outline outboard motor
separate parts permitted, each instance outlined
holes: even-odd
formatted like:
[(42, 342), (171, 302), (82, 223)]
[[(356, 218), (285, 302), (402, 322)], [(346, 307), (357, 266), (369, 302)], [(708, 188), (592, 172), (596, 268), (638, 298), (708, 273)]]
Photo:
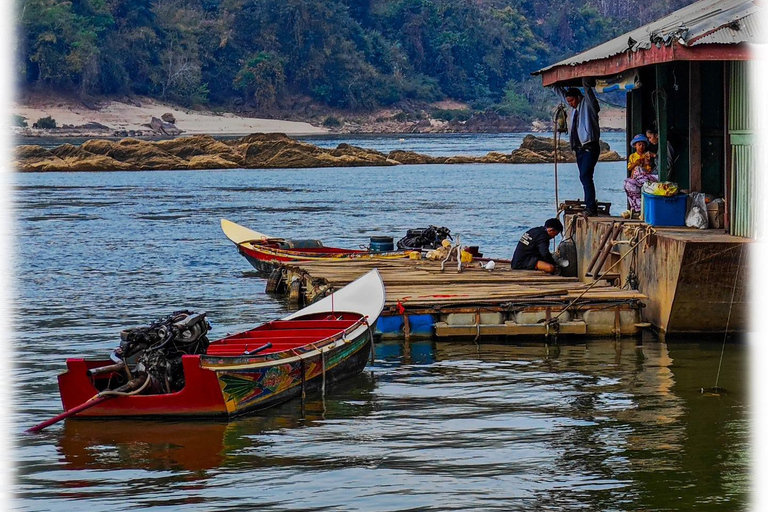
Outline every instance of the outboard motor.
[(116, 362), (123, 362), (127, 365), (134, 361), (132, 375), (146, 374), (151, 381), (146, 392), (152, 394), (170, 393), (182, 389), (185, 385), (181, 357), (185, 355), (205, 354), (210, 343), (206, 335), (210, 327), (205, 313), (197, 313), (187, 310), (180, 310), (158, 320), (146, 327), (140, 327), (121, 331), (121, 345), (112, 353), (112, 359)]
[(448, 239), (453, 240), (450, 234), (450, 229), (443, 227), (437, 227), (432, 225), (427, 228), (419, 229), (409, 229), (404, 237), (397, 242), (397, 248), (401, 250), (432, 250), (440, 247), (443, 240)]

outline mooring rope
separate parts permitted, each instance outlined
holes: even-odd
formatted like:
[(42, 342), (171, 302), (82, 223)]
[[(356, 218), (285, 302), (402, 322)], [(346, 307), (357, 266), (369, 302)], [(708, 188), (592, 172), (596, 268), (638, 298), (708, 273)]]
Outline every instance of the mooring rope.
[(555, 202), (556, 216), (559, 216), (560, 212), (559, 195), (558, 164), (558, 157), (559, 159), (558, 150), (558, 136), (557, 123), (555, 123), (554, 138), (554, 180)]
[(567, 116), (564, 104), (560, 103), (557, 107), (553, 116), (553, 120), (554, 132), (553, 136), (554, 142), (554, 150), (553, 154), (554, 158), (554, 173), (555, 199), (556, 218), (560, 214), (559, 191), (558, 169), (559, 151), (558, 133), (567, 133)]
[[(607, 274), (621, 262), (625, 257), (634, 252), (634, 249), (642, 242), (652, 234), (657, 231), (648, 225), (646, 234), (634, 244), (630, 244), (631, 248), (612, 265), (608, 269), (603, 272), (603, 275)], [(599, 283), (600, 279), (595, 279), (581, 294), (574, 299), (553, 318), (548, 323), (554, 322), (571, 307), (593, 287)]]
[(326, 391), (326, 358), (325, 351), (321, 351), (321, 358), (322, 372), (322, 376), (321, 395), (324, 400)]
[(715, 390), (718, 386), (719, 380), (724, 353), (731, 316), (738, 280), (742, 257), (744, 250), (744, 244), (742, 244), (739, 256), (736, 273), (734, 280), (731, 299), (729, 308), (724, 336), (716, 378), (715, 385)]

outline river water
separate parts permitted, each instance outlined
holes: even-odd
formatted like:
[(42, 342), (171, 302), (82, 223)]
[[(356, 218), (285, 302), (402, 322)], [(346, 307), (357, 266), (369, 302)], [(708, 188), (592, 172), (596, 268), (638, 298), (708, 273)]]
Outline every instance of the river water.
[[(554, 349), (541, 343), (477, 344), (459, 341), (378, 342), (375, 366), (321, 397), (309, 397), (304, 417), (297, 402), (229, 422), (190, 422), (67, 420), (35, 435), (21, 433), (31, 425), (62, 412), (55, 381), (67, 357), (105, 355), (118, 344), (120, 329), (144, 324), (182, 307), (209, 313), (213, 339), (275, 318), (289, 311), (282, 301), (264, 293), (265, 283), (220, 232), (219, 219), (224, 217), (268, 234), (320, 238), (328, 245), (356, 247), (373, 235), (403, 236), (408, 228), (442, 224), (491, 257), (509, 258), (520, 233), (554, 214), (552, 165), (428, 165), (376, 168), (15, 174), (15, 334), (14, 417), (16, 430), (14, 500), (5, 508), (31, 511), (210, 510), (746, 510), (749, 490), (749, 433), (745, 346), (728, 342), (721, 358), (722, 340), (588, 339)], [(502, 136), (418, 137), (432, 155), (514, 150)], [(623, 163), (600, 163), (596, 175), (598, 198), (622, 207)], [(330, 146), (345, 141), (385, 151), (404, 145), (403, 137), (317, 140)], [(574, 164), (560, 164), (560, 198), (578, 198), (581, 190)], [(714, 396), (699, 391), (716, 384), (727, 391)]]

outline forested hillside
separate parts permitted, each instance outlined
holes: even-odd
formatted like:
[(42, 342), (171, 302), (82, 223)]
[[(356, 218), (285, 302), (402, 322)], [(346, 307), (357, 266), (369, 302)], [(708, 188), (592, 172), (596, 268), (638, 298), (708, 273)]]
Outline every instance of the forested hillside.
[(258, 111), (281, 112), (299, 98), (308, 98), (317, 105), (360, 111), (411, 101), (429, 102), (448, 98), (468, 103), (476, 110), (492, 109), (500, 113), (528, 119), (540, 114), (542, 87), (528, 73), (692, 2), (688, 0), (650, 0), (646, 3), (624, 0), (125, 0), (20, 0), (16, 12), (18, 21), (17, 68), (21, 91), (37, 89), (71, 92), (82, 96), (142, 94), (187, 105), (219, 105), (248, 104)]

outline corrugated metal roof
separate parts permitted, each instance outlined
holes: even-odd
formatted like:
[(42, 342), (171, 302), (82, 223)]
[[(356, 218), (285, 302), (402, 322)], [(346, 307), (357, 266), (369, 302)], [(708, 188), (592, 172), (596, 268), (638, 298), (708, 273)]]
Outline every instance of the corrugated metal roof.
[(538, 74), (559, 66), (572, 66), (596, 60), (604, 59), (627, 52), (635, 52), (649, 49), (653, 46), (669, 46), (675, 43), (685, 46), (694, 46), (704, 44), (734, 44), (743, 43), (764, 44), (768, 42), (765, 10), (757, 3), (761, 0), (701, 0), (660, 19), (579, 54), (532, 73)]
[(741, 43), (764, 44), (768, 43), (768, 16), (765, 10), (761, 9), (751, 13), (738, 20), (718, 28), (711, 32), (689, 41), (689, 46), (694, 46), (702, 44), (737, 44)]

